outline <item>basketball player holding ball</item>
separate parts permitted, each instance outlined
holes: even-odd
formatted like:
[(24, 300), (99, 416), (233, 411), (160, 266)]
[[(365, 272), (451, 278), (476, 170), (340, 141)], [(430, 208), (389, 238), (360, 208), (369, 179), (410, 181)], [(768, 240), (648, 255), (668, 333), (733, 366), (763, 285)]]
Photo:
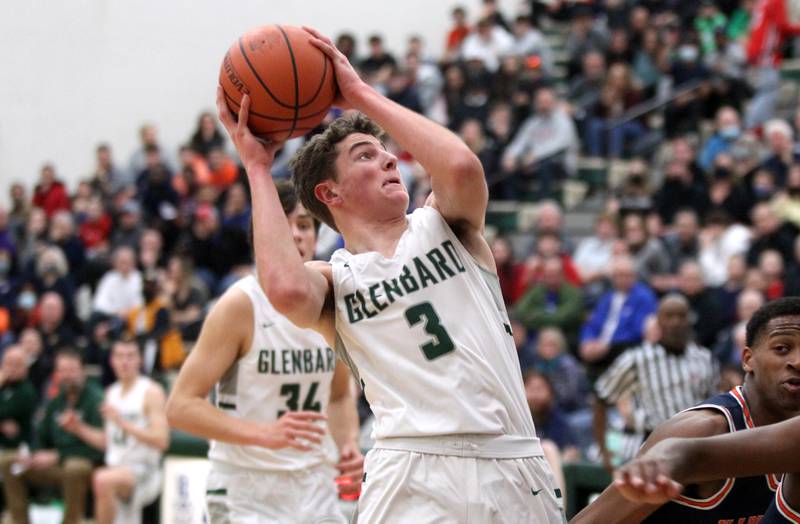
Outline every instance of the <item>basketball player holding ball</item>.
[[(312, 138), (293, 158), (294, 182), (301, 202), (315, 216), (343, 234), (345, 246), (334, 254), (329, 264), (305, 264), (297, 252), (270, 171), (277, 144), (265, 145), (248, 130), (250, 97), (243, 96), (237, 117), (230, 111), (221, 86), (216, 100), (221, 120), (231, 136), (246, 169), (252, 189), (255, 249), (259, 282), (275, 309), (299, 327), (314, 329), (326, 337), (359, 380), (375, 416), (374, 437), (377, 443), (368, 455), (358, 512), (360, 522), (436, 523), (547, 523), (564, 521), (561, 499), (544, 458), (525, 399), (519, 364), (490, 249), (483, 236), (488, 191), (480, 162), (464, 143), (447, 129), (385, 98), (360, 79), (354, 69), (328, 38), (308, 28), (308, 39), (332, 61), (338, 88), (337, 106), (356, 110), (363, 114), (336, 119), (325, 132)], [(384, 148), (381, 126), (431, 174), (433, 193), (426, 206), (407, 216), (409, 197), (397, 170), (397, 159)]]

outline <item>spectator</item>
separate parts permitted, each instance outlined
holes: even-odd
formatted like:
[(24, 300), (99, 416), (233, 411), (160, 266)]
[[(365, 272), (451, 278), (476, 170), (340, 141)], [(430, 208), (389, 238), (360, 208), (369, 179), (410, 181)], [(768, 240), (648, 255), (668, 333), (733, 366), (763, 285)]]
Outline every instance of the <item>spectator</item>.
[(170, 318), (170, 312), (158, 279), (154, 273), (145, 274), (142, 285), (142, 303), (129, 312), (126, 325), (128, 334), (136, 339), (143, 349), (143, 368), (146, 374), (151, 374), (153, 370), (165, 370), (178, 368), (185, 357), (185, 352), (180, 334), (172, 325)]
[(539, 438), (549, 440), (555, 443), (561, 452), (564, 461), (571, 463), (580, 459), (580, 451), (577, 445), (577, 438), (569, 424), (566, 415), (558, 408), (553, 387), (545, 374), (537, 371), (527, 371), (523, 377), (528, 404)]
[(345, 32), (338, 35), (336, 39), (335, 45), (345, 56), (351, 64), (358, 64), (356, 49), (356, 41), (354, 36), (350, 33)]
[(360, 70), (365, 76), (368, 82), (374, 85), (385, 85), (393, 68), (398, 64), (395, 59), (389, 52), (385, 50), (382, 37), (376, 34), (369, 37), (369, 55), (360, 64)]
[(45, 354), (42, 336), (39, 331), (34, 328), (24, 328), (19, 335), (19, 345), (26, 355), (26, 361), (28, 368), (28, 377), (32, 384), (38, 396), (42, 399), (45, 389), (45, 387), (53, 372), (54, 364), (54, 358), (52, 354)]
[(470, 28), (467, 23), (466, 18), (466, 12), (463, 6), (455, 6), (451, 12), (451, 16), (453, 23), (446, 36), (444, 62), (453, 62), (459, 55), (463, 40), (470, 34)]
[(794, 240), (797, 235), (797, 228), (787, 223), (781, 223), (772, 207), (766, 201), (755, 205), (751, 212), (753, 238), (747, 254), (747, 262), (749, 266), (755, 266), (763, 252), (770, 249), (778, 251), (786, 263), (792, 259)]
[(617, 62), (610, 66), (606, 79), (597, 102), (590, 108), (586, 139), (588, 153), (593, 156), (608, 156), (612, 158), (621, 158), (626, 152), (632, 152), (635, 147), (636, 141), (643, 137), (647, 131), (642, 122), (637, 119), (625, 117), (625, 113), (641, 101), (641, 93), (633, 81), (630, 69), (626, 64)]
[(655, 94), (656, 87), (662, 78), (662, 72), (659, 66), (659, 53), (661, 46), (658, 30), (652, 27), (649, 27), (643, 31), (640, 46), (634, 48), (634, 53), (632, 63), (632, 69), (635, 77), (640, 84), (644, 92), (648, 97)]
[(435, 106), (443, 85), (443, 77), (437, 65), (423, 61), (421, 57), (415, 53), (410, 53), (406, 55), (405, 67), (406, 73), (410, 80), (411, 87), (416, 92), (423, 114), (431, 119), (435, 117)]
[(220, 192), (225, 191), (240, 178), (239, 168), (233, 160), (226, 154), (222, 148), (214, 146), (210, 148), (207, 155), (207, 159), (210, 177), (208, 184)]
[(75, 347), (76, 339), (75, 334), (65, 317), (65, 307), (62, 297), (54, 292), (48, 292), (42, 295), (39, 305), (39, 320), (36, 326), (42, 342), (42, 351), (47, 358), (52, 359), (58, 351)]
[(638, 214), (628, 214), (623, 220), (623, 237), (630, 254), (634, 259), (638, 279), (648, 283), (660, 291), (668, 289), (672, 282), (669, 276), (670, 263), (668, 255), (660, 240), (649, 237), (643, 217)]
[(739, 344), (737, 337), (743, 328), (744, 329), (752, 316), (765, 302), (764, 296), (760, 293), (754, 290), (744, 290), (738, 296), (736, 302), (736, 315), (735, 322), (724, 329), (720, 334), (713, 348), (713, 352), (714, 356), (723, 367), (728, 366), (737, 366), (741, 367), (742, 350), (746, 344)]
[(479, 60), (490, 73), (494, 73), (499, 69), (501, 56), (512, 52), (514, 45), (514, 39), (504, 28), (494, 23), (491, 18), (481, 18), (478, 23), (474, 32), (468, 35), (462, 43), (461, 52), (462, 59), (466, 61)]
[(600, 51), (590, 50), (584, 54), (581, 60), (582, 65), (581, 72), (573, 76), (568, 88), (567, 99), (573, 108), (573, 114), (580, 122), (585, 116), (595, 105), (599, 100), (599, 96), (605, 83), (606, 68), (605, 57)]
[(49, 239), (51, 244), (58, 247), (66, 257), (68, 265), (68, 270), (74, 284), (79, 284), (82, 282), (82, 273), (84, 268), (85, 258), (85, 249), (75, 231), (75, 226), (72, 214), (67, 211), (60, 211), (51, 217), (49, 232)]
[(717, 157), (716, 164), (712, 173), (708, 192), (711, 206), (722, 210), (730, 216), (736, 223), (749, 223), (749, 209), (751, 204), (750, 199), (744, 189), (735, 179), (733, 159), (730, 155), (720, 153)]
[(675, 214), (679, 208), (692, 208), (698, 215), (703, 213), (709, 206), (709, 201), (707, 191), (700, 180), (694, 174), (687, 163), (675, 160), (668, 163), (665, 169), (665, 178), (663, 186), (654, 195), (655, 206), (663, 222), (667, 224), (672, 223)]
[(70, 209), (69, 198), (64, 184), (56, 178), (55, 169), (52, 164), (46, 164), (41, 168), (39, 183), (36, 185), (32, 201), (33, 205), (43, 209), (48, 219), (54, 215), (57, 211)]
[(395, 66), (392, 70), (387, 81), (386, 88), (386, 96), (391, 100), (417, 113), (423, 113), (423, 109), (415, 86), (412, 78), (408, 71)]
[(513, 27), (513, 36), (514, 40), (513, 49), (513, 53), (524, 59), (531, 57), (538, 59), (546, 76), (552, 74), (553, 62), (552, 52), (543, 34), (532, 25), (529, 17), (520, 15), (515, 20)]
[(719, 334), (728, 319), (725, 313), (725, 308), (721, 301), (718, 293), (712, 288), (707, 288), (704, 283), (701, 266), (695, 261), (686, 261), (680, 266), (678, 275), (677, 288), (682, 295), (687, 299), (690, 309), (690, 323), (694, 331), (696, 341), (705, 347), (712, 347)]
[(641, 214), (648, 214), (653, 208), (653, 202), (650, 177), (647, 176), (648, 164), (641, 160), (632, 160), (628, 165), (628, 172), (615, 195), (607, 201), (607, 212), (618, 213), (624, 216), (632, 213)]
[(113, 260), (113, 268), (103, 276), (98, 285), (93, 302), (93, 311), (106, 318), (115, 317), (124, 317), (134, 308), (141, 304), (142, 277), (140, 273), (135, 267), (135, 254), (132, 248), (124, 246), (115, 250), (112, 256)]
[(790, 125), (786, 121), (779, 119), (771, 119), (764, 124), (764, 133), (768, 147), (771, 155), (763, 162), (761, 167), (773, 174), (774, 180), (776, 186), (782, 188), (786, 186), (786, 182), (789, 170), (795, 161), (794, 152), (793, 131)]
[(585, 407), (588, 393), (585, 372), (580, 364), (571, 353), (567, 352), (567, 344), (563, 333), (557, 328), (548, 327), (540, 330), (536, 339), (536, 357), (534, 368), (548, 377), (555, 395), (557, 405), (564, 413), (571, 413)]
[(549, 198), (560, 181), (574, 172), (577, 152), (577, 137), (575, 127), (571, 119), (560, 107), (555, 91), (550, 88), (540, 88), (536, 94), (535, 103), (535, 115), (524, 122), (503, 155), (503, 170), (507, 173), (513, 173), (516, 178), (527, 177), (538, 183), (538, 193), (541, 198)]
[(597, 50), (603, 53), (607, 46), (607, 39), (605, 34), (602, 30), (595, 26), (590, 6), (577, 6), (570, 21), (570, 28), (567, 39), (565, 44), (568, 57), (568, 75), (573, 75), (578, 69), (580, 65), (580, 61), (585, 54), (592, 50)]
[(581, 282), (579, 274), (573, 263), (571, 258), (564, 248), (560, 237), (552, 231), (544, 231), (537, 236), (534, 253), (525, 261), (524, 268), (513, 296), (514, 303), (531, 287), (542, 281), (544, 270), (544, 262), (549, 258), (557, 258), (561, 262), (564, 276), (566, 281), (575, 286), (580, 286)]
[(794, 254), (793, 258), (787, 266), (785, 282), (785, 296), (800, 296), (800, 235), (795, 239), (793, 255)]
[(202, 156), (207, 157), (213, 149), (224, 149), (226, 140), (218, 125), (214, 114), (210, 112), (204, 112), (199, 116), (197, 127), (190, 140), (189, 145), (192, 150)]
[(728, 272), (727, 267), (732, 256), (743, 255), (747, 252), (750, 241), (750, 231), (744, 226), (737, 223), (731, 223), (730, 215), (721, 209), (712, 209), (707, 215), (706, 224), (699, 236), (700, 242), (700, 251), (698, 259), (703, 273), (705, 284), (712, 287), (722, 286), (728, 278)]
[[(100, 405), (102, 401), (102, 391), (86, 381), (85, 372), (79, 355), (71, 351), (61, 351), (56, 358), (56, 372), (59, 378), (59, 394), (46, 405), (44, 418), (38, 426), (38, 443), (36, 451), (30, 457), (21, 453), (2, 459), (3, 487), (10, 512), (14, 521), (19, 523), (28, 522), (28, 486), (60, 484), (65, 503), (63, 523), (68, 524), (77, 524), (83, 519), (87, 492), (93, 470), (102, 460), (101, 450), (104, 446), (105, 439), (101, 427)], [(18, 475), (11, 473), (22, 470)]]
[(612, 257), (614, 246), (618, 239), (617, 234), (618, 229), (614, 217), (609, 214), (600, 214), (594, 222), (594, 235), (583, 239), (576, 248), (573, 259), (582, 281), (588, 285), (597, 282), (607, 277), (609, 265)]
[(503, 297), (507, 307), (512, 303), (516, 290), (523, 284), (519, 283), (524, 271), (523, 265), (516, 262), (514, 256), (511, 244), (507, 237), (498, 236), (491, 242), (490, 246), (495, 263)]
[[(141, 126), (139, 130), (140, 146), (132, 153), (129, 165), (129, 171), (131, 176), (135, 177), (148, 167), (148, 150), (152, 150), (153, 148), (160, 149), (157, 126), (148, 123)], [(164, 158), (163, 161), (169, 168), (171, 163), (168, 159)], [(138, 181), (134, 178), (134, 182), (138, 185)]]
[(141, 213), (139, 204), (133, 200), (128, 200), (122, 205), (117, 223), (113, 230), (111, 241), (111, 248), (113, 252), (124, 245), (133, 249), (139, 244), (139, 238), (142, 232)]
[[(692, 342), (689, 315), (689, 305), (683, 297), (669, 294), (658, 303), (657, 319), (662, 339), (657, 343), (646, 342), (621, 354), (595, 384), (594, 433), (606, 469), (612, 470), (612, 457), (606, 445), (607, 407), (630, 395), (633, 400), (634, 418), (637, 427), (625, 428), (631, 433), (637, 434), (642, 441), (661, 423), (682, 410), (697, 404), (716, 393), (716, 387), (719, 377), (719, 370), (709, 350)], [(621, 457), (623, 462), (634, 457)]]
[(138, 195), (144, 214), (145, 220), (150, 222), (162, 220), (169, 220), (175, 218), (178, 201), (178, 196), (172, 184), (172, 172), (163, 161), (160, 150), (157, 145), (147, 145), (145, 149), (146, 167), (138, 173), (136, 180)]
[(739, 113), (733, 108), (729, 106), (724, 106), (717, 111), (715, 122), (715, 132), (705, 143), (699, 156), (698, 162), (701, 168), (707, 172), (711, 171), (717, 157), (721, 153), (728, 151), (741, 134), (741, 127)]
[(540, 282), (530, 288), (517, 303), (514, 309), (514, 316), (529, 330), (535, 332), (546, 327), (555, 327), (568, 334), (577, 333), (583, 318), (583, 303), (580, 289), (565, 282), (563, 264), (560, 258), (556, 257), (546, 258), (542, 263), (542, 276)]
[(74, 309), (75, 285), (70, 274), (66, 258), (58, 247), (52, 246), (44, 249), (37, 260), (33, 277), (33, 283), (37, 294), (41, 296), (50, 291), (57, 293), (61, 298), (65, 308), (65, 315), (69, 322), (76, 321)]
[(713, 0), (703, 0), (700, 5), (700, 8), (694, 22), (694, 27), (698, 35), (700, 42), (701, 51), (704, 56), (717, 52), (716, 39), (716, 34), (718, 30), (724, 31), (727, 21), (725, 15), (721, 13)]
[(93, 190), (99, 193), (105, 200), (109, 199), (116, 193), (123, 190), (132, 190), (133, 181), (131, 178), (131, 174), (121, 169), (114, 163), (111, 148), (108, 144), (102, 143), (96, 147), (96, 166), (94, 171), (89, 177), (89, 182)]
[(183, 340), (194, 341), (198, 337), (204, 315), (204, 309), (208, 299), (208, 293), (202, 282), (194, 276), (192, 263), (188, 258), (180, 256), (172, 256), (168, 262), (164, 290), (171, 306), (170, 313), (172, 325), (180, 331)]
[(32, 383), (28, 378), (28, 362), (25, 350), (18, 346), (9, 346), (3, 354), (0, 370), (0, 450), (7, 452), (17, 448), (23, 443), (30, 445), (32, 441), (32, 424), (37, 404), (37, 394)]
[(587, 365), (590, 378), (595, 378), (620, 354), (629, 347), (638, 344), (642, 339), (645, 319), (657, 309), (657, 300), (655, 294), (646, 284), (637, 281), (634, 259), (626, 256), (621, 256), (612, 260), (610, 269), (612, 288), (601, 297), (581, 331), (579, 355)]
[(83, 221), (79, 227), (79, 237), (86, 251), (88, 258), (94, 258), (107, 252), (112, 228), (112, 221), (110, 216), (106, 211), (100, 197), (96, 196), (91, 199), (88, 207), (86, 220)]
[(800, 165), (795, 165), (790, 168), (787, 179), (785, 190), (781, 191), (772, 201), (773, 207), (779, 219), (783, 221), (787, 222), (796, 227), (800, 227)]
[(142, 360), (137, 343), (126, 341), (119, 341), (113, 345), (111, 361), (117, 381), (108, 388), (102, 410), (105, 421), (105, 466), (95, 470), (92, 479), (93, 491), (95, 499), (95, 517), (98, 524), (111, 524), (115, 522), (140, 522), (142, 508), (151, 503), (158, 497), (161, 487), (160, 457), (169, 445), (169, 431), (165, 411), (166, 398), (163, 389), (159, 384), (140, 374)]
[(768, 250), (761, 253), (759, 260), (758, 268), (761, 272), (764, 278), (766, 286), (765, 298), (769, 301), (785, 296), (784, 271), (784, 262), (780, 253), (774, 250)]
[(664, 240), (664, 244), (670, 260), (670, 272), (675, 274), (684, 261), (696, 261), (700, 255), (699, 227), (697, 213), (691, 209), (683, 209), (678, 211), (675, 215), (673, 226), (674, 232), (668, 235)]
[(24, 238), (26, 225), (31, 208), (30, 202), (27, 196), (25, 186), (18, 182), (14, 182), (10, 188), (10, 208), (8, 212), (8, 228), (11, 233), (14, 242), (17, 247)]

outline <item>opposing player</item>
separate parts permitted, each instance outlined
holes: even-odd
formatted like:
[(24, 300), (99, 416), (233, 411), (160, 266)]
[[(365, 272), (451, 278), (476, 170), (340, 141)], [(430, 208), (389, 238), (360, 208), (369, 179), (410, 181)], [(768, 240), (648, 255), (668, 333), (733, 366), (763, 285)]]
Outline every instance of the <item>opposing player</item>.
[[(172, 426), (212, 440), (209, 456), (212, 465), (207, 487), (208, 514), (211, 524), (237, 522), (345, 522), (337, 501), (335, 464), (348, 483), (339, 485), (342, 493), (353, 493), (359, 490), (363, 472), (363, 458), (357, 445), (358, 421), (348, 368), (336, 360), (335, 353), (320, 335), (310, 330), (297, 328), (276, 310), (261, 290), (255, 276), (248, 276), (239, 281), (223, 295), (207, 317), (196, 345), (181, 370), (169, 399), (168, 416)], [(316, 240), (315, 222), (297, 198), (290, 183), (278, 184), (276, 199), (281, 221), (291, 226), (289, 248), (292, 256), (307, 262), (313, 257)], [(216, 383), (216, 407), (207, 402), (207, 396)], [(326, 436), (323, 412), (327, 412), (330, 436)], [(337, 465), (335, 445), (340, 459)]]
[[(346, 246), (334, 254), (329, 265), (305, 265), (294, 249), (270, 171), (276, 144), (262, 146), (247, 129), (249, 99), (245, 96), (236, 121), (218, 92), (218, 110), (249, 175), (253, 198), (256, 259), (260, 282), (275, 308), (296, 324), (322, 332), (350, 365), (365, 392), (376, 418), (373, 434), (376, 443), (366, 459), (364, 489), (359, 504), (359, 520), (370, 523), (389, 522), (563, 522), (562, 504), (541, 450), (526, 403), (517, 356), (490, 249), (482, 234), (487, 203), (487, 188), (481, 163), (453, 133), (385, 98), (361, 80), (347, 60), (326, 37), (308, 29), (311, 41), (333, 61), (340, 97), (336, 104), (364, 113), (335, 121), (324, 133), (313, 138), (297, 154), (292, 164), (298, 195), (310, 212), (342, 233)], [(379, 124), (431, 174), (433, 193), (426, 206), (406, 216), (409, 198), (397, 168), (397, 159), (385, 149)]]
[(139, 345), (134, 341), (119, 340), (113, 345), (110, 362), (117, 381), (108, 388), (103, 406), (101, 410), (105, 420), (105, 467), (98, 468), (93, 475), (93, 488), (95, 500), (95, 517), (98, 524), (125, 523), (140, 523), (142, 508), (156, 500), (161, 490), (161, 453), (167, 449), (169, 442), (169, 432), (165, 412), (166, 395), (161, 385), (140, 374), (142, 362)]
[[(753, 315), (746, 328), (747, 345), (744, 349), (742, 361), (746, 374), (744, 386), (713, 398), (674, 417), (657, 428), (643, 448), (647, 457), (651, 450), (658, 457), (673, 446), (671, 437), (706, 437), (721, 435), (720, 439), (727, 443), (753, 438), (749, 429), (776, 423), (800, 415), (800, 297), (777, 299), (763, 306)], [(627, 489), (627, 482), (615, 483), (574, 519), (572, 523), (615, 522), (702, 522), (758, 522), (767, 507), (776, 496), (778, 478), (772, 474), (759, 476), (763, 473), (779, 473), (786, 471), (774, 462), (766, 461), (764, 468), (754, 466), (761, 458), (761, 450), (745, 457), (746, 447), (724, 456), (724, 450), (735, 449), (726, 447), (712, 450), (701, 457), (692, 453), (692, 467), (686, 468), (679, 461), (678, 480), (688, 484), (685, 489), (666, 479), (661, 479), (661, 490), (669, 494), (668, 500), (662, 495), (645, 498), (624, 498), (620, 488)], [(788, 480), (788, 487), (778, 491), (778, 498), (788, 494), (787, 507), (797, 507), (795, 480)], [(762, 448), (773, 447), (770, 454), (785, 448), (786, 444), (776, 441), (767, 443), (759, 439)], [(697, 439), (706, 451), (712, 439)], [(731, 478), (740, 474), (753, 474), (758, 476)], [(626, 471), (637, 468), (639, 463), (635, 462)], [(647, 468), (658, 462), (646, 461)], [(722, 468), (717, 465), (727, 462)]]

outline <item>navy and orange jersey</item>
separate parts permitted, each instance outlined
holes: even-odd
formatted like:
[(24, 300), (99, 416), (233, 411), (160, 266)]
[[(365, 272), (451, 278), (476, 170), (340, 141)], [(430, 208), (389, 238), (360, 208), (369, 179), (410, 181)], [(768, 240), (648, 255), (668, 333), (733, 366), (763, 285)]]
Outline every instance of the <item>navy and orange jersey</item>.
[[(727, 479), (717, 492), (706, 498), (693, 497), (695, 486), (690, 486), (678, 497), (662, 506), (643, 521), (650, 524), (670, 523), (693, 524), (760, 524), (766, 509), (774, 498), (779, 482), (775, 475), (759, 476)], [(730, 432), (754, 428), (752, 417), (741, 387), (737, 387), (726, 393), (715, 396), (689, 410), (711, 409), (721, 412), (728, 422)]]
[(800, 511), (790, 506), (785, 499), (783, 495), (781, 483), (772, 502), (766, 512), (760, 524), (800, 524)]

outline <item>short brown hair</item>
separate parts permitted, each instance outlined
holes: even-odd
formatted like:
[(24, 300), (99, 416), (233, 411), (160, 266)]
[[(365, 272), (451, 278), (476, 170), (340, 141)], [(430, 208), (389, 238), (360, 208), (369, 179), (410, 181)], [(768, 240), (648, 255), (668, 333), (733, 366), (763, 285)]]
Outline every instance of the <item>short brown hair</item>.
[(292, 178), (297, 194), (305, 208), (316, 218), (338, 231), (333, 218), (328, 207), (315, 197), (315, 187), (320, 183), (329, 179), (336, 180), (336, 175), (335, 163), (338, 153), (336, 146), (348, 136), (355, 133), (360, 133), (374, 136), (383, 142), (384, 134), (382, 129), (365, 115), (358, 113), (351, 116), (337, 118), (323, 133), (315, 136), (300, 149), (290, 161), (290, 167), (293, 173)]

